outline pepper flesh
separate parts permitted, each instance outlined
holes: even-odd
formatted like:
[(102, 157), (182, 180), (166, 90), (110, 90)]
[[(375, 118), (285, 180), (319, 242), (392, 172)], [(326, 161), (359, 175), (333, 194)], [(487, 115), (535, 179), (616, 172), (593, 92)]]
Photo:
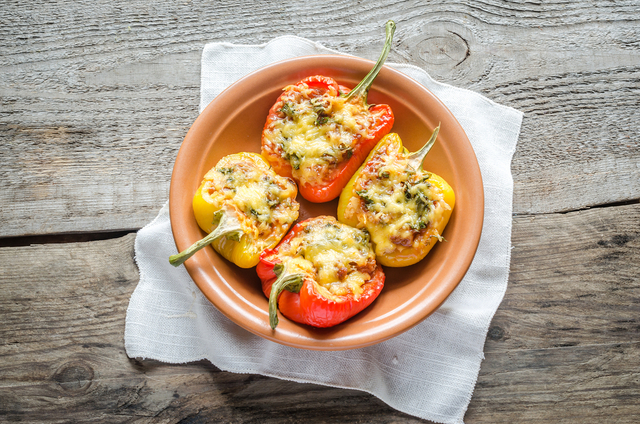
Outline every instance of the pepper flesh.
[(403, 146), (400, 137), (394, 132), (384, 137), (371, 152), (365, 162), (353, 176), (341, 194), (338, 206), (338, 218), (341, 222), (360, 228), (365, 228), (370, 232), (377, 259), (383, 265), (393, 267), (402, 267), (417, 263), (426, 256), (438, 240), (442, 240), (442, 234), (448, 222), (455, 204), (455, 194), (450, 185), (440, 176), (424, 171), (421, 164), (416, 170), (409, 165), (409, 153)]
[[(333, 217), (322, 216), (308, 219), (295, 225), (277, 247), (263, 252), (256, 270), (261, 282), (264, 295), (276, 299), (281, 314), (293, 321), (317, 327), (331, 327), (343, 322), (360, 312), (372, 303), (380, 293), (384, 285), (385, 277), (382, 268), (377, 264), (366, 233), (338, 222)], [(279, 281), (287, 277), (293, 279), (297, 276), (299, 285), (292, 291), (284, 290), (278, 293), (272, 291)], [(275, 328), (277, 321), (274, 302), (273, 308), (270, 307), (271, 327)], [(345, 245), (350, 238), (355, 240), (355, 248), (360, 250), (360, 254), (353, 254), (354, 247)], [(340, 258), (346, 263), (353, 261), (351, 269), (344, 269)], [(334, 270), (341, 281), (330, 281)], [(334, 261), (326, 259), (332, 256), (339, 259)]]
[(278, 174), (293, 178), (298, 184), (301, 195), (306, 199), (316, 203), (329, 201), (339, 196), (343, 188), (377, 142), (391, 130), (395, 118), (389, 105), (367, 105), (367, 92), (388, 54), (395, 25), (390, 20), (387, 24), (387, 38), (383, 52), (374, 69), (352, 90), (339, 84), (332, 78), (318, 75), (308, 77), (297, 83), (286, 87), (270, 110), (262, 133), (262, 153), (272, 165)]
[(192, 204), (195, 217), (200, 228), (207, 233), (212, 233), (221, 223), (220, 212), (224, 210), (236, 216), (243, 231), (239, 234), (235, 233), (229, 236), (220, 236), (211, 242), (212, 247), (226, 259), (243, 268), (250, 268), (258, 264), (261, 251), (274, 247), (284, 236), (291, 225), (298, 217), (299, 204), (295, 200), (297, 189), (295, 183), (290, 179), (277, 175), (261, 155), (254, 153), (241, 152), (224, 157), (205, 176), (193, 198)]

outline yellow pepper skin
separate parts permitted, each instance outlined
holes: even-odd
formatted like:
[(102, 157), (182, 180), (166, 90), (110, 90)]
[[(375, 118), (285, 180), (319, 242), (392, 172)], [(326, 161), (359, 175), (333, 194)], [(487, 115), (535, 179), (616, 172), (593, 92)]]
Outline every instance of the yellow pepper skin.
[[(455, 202), (455, 194), (451, 186), (440, 176), (424, 171), (421, 163), (417, 170), (406, 166), (410, 154), (397, 134), (391, 133), (384, 137), (370, 153), (364, 163), (347, 184), (341, 194), (337, 213), (339, 221), (358, 228), (366, 228), (371, 235), (377, 260), (384, 266), (393, 267), (405, 267), (421, 261), (429, 252), (441, 236), (450, 218)], [(423, 192), (427, 186), (430, 196), (430, 221), (425, 223), (417, 220), (418, 215), (412, 209), (388, 214), (390, 221), (380, 222), (371, 219), (372, 215), (367, 212), (368, 207), (375, 207), (375, 202), (380, 200), (380, 193), (384, 193), (385, 201), (396, 199), (393, 203), (396, 208), (402, 208), (402, 199), (418, 192), (402, 181), (412, 180), (420, 182)], [(392, 240), (395, 236), (390, 232), (394, 225), (402, 229), (410, 237), (400, 238), (399, 244)], [(382, 179), (393, 182), (383, 190)], [(400, 226), (400, 220), (407, 223)], [(413, 229), (409, 229), (409, 224), (414, 225)], [(385, 210), (379, 213), (384, 215)]]
[[(239, 237), (232, 237), (222, 236), (214, 240), (211, 245), (220, 255), (242, 268), (250, 268), (256, 266), (263, 251), (274, 247), (286, 233), (292, 223), (297, 219), (299, 205), (295, 200), (297, 193), (297, 187), (291, 179), (278, 176), (262, 156), (255, 153), (242, 152), (223, 157), (212, 170), (208, 172), (194, 196), (192, 203), (194, 214), (199, 227), (205, 232), (210, 233), (218, 226), (219, 219), (215, 216), (221, 209), (220, 201), (213, 198), (207, 191), (207, 184), (216, 169), (229, 169), (240, 164), (262, 175), (268, 175), (272, 180), (278, 183), (277, 187), (282, 188), (282, 193), (287, 196), (282, 202), (282, 211), (279, 204), (274, 207), (279, 211), (278, 220), (272, 233), (263, 236), (254, 230), (253, 235), (248, 229)], [(237, 194), (228, 194), (224, 202), (231, 202), (241, 222), (250, 222), (253, 217), (246, 211), (250, 206), (234, 204)], [(263, 189), (262, 198), (266, 195)], [(247, 183), (242, 184), (245, 188)]]

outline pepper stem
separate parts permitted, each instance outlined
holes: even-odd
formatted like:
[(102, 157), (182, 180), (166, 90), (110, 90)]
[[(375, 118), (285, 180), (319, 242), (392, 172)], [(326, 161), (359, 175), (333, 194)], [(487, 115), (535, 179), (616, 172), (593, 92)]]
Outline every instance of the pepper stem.
[(440, 124), (434, 129), (434, 130), (430, 138), (425, 145), (416, 152), (412, 153), (408, 156), (409, 160), (409, 166), (417, 171), (422, 165), (424, 159), (431, 149), (435, 143), (440, 128)]
[(390, 51), (393, 37), (396, 28), (396, 24), (390, 20), (385, 24), (386, 33), (386, 37), (383, 50), (374, 67), (355, 88), (350, 91), (346, 97), (347, 101), (356, 98), (361, 98), (366, 107), (367, 105), (367, 98), (368, 92), (374, 80), (380, 71)]
[(277, 314), (277, 301), (282, 291), (287, 290), (294, 293), (299, 293), (304, 280), (304, 275), (299, 273), (297, 274), (287, 274), (286, 269), (280, 264), (276, 264), (274, 271), (278, 277), (271, 287), (269, 299), (269, 319), (270, 325), (273, 331), (277, 327), (279, 320)]
[(219, 219), (219, 224), (212, 232), (183, 251), (177, 254), (170, 256), (169, 261), (172, 265), (176, 267), (182, 264), (197, 252), (217, 239), (223, 236), (238, 238), (243, 234), (240, 223), (235, 214), (229, 210), (220, 210), (213, 216)]

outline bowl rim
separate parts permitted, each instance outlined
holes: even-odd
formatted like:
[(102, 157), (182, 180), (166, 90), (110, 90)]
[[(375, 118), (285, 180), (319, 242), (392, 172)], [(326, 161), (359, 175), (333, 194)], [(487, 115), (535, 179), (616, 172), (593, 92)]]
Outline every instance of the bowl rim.
[[(440, 307), (462, 280), (472, 262), (479, 244), (484, 216), (484, 188), (477, 158), (469, 140), (461, 125), (441, 100), (419, 82), (397, 70), (385, 65), (377, 78), (385, 74), (390, 78), (400, 78), (420, 91), (439, 107), (438, 111), (448, 124), (449, 138), (456, 137), (466, 147), (462, 153), (468, 166), (465, 173), (471, 173), (479, 185), (473, 194), (474, 213), (471, 220), (471, 231), (466, 234), (467, 242), (463, 251), (456, 254), (455, 268), (446, 275), (446, 279), (429, 299), (413, 305), (400, 326), (397, 319), (361, 336), (357, 335), (334, 337), (323, 329), (307, 329), (303, 336), (290, 331), (272, 331), (266, 322), (262, 322), (244, 310), (241, 299), (229, 289), (222, 290), (212, 285), (212, 281), (219, 282), (222, 277), (213, 266), (213, 275), (204, 266), (215, 254), (210, 245), (184, 263), (189, 275), (208, 300), (223, 314), (241, 327), (268, 340), (293, 347), (315, 350), (342, 350), (359, 348), (379, 343), (403, 333), (421, 322)], [(205, 131), (215, 140), (215, 130), (210, 130), (211, 126), (221, 128), (233, 118), (232, 114), (222, 121), (217, 113), (219, 108), (246, 90), (245, 86), (255, 86), (259, 74), (283, 70), (289, 68), (321, 67), (330, 68), (334, 67), (371, 66), (374, 62), (353, 56), (331, 55), (300, 56), (272, 63), (254, 71), (239, 79), (216, 96), (197, 117), (184, 138), (175, 161), (170, 183), (169, 206), (172, 233), (179, 252), (195, 242), (186, 239), (182, 228), (189, 216), (185, 216), (184, 209), (189, 209), (194, 223), (192, 208), (180, 208), (186, 196), (176, 182), (180, 173), (195, 158), (191, 142)]]

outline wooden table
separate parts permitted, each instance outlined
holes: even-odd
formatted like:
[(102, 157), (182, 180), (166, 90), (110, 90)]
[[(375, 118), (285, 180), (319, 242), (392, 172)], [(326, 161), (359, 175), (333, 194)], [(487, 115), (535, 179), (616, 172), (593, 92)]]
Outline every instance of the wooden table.
[(206, 42), (263, 43), (279, 35), (296, 34), (355, 55), (376, 59), (384, 22), (391, 17), (399, 26), (389, 61), (411, 63), (422, 67), (438, 80), (477, 91), (495, 101), (526, 113), (512, 168), (515, 183), (511, 269), (508, 291), (490, 327), (479, 379), (465, 419), (467, 423), (587, 422), (634, 423), (640, 419), (640, 13), (638, 0), (553, 2), (479, 1), (367, 1), (283, 2), (111, 1), (98, 0), (33, 5), (29, 2), (5, 2), (0, 9), (0, 205), (0, 315), (0, 421), (57, 422), (424, 422), (394, 410), (366, 393), (223, 372), (207, 363), (176, 365), (128, 359), (123, 348), (124, 313), (139, 277), (133, 256), (134, 232), (152, 219), (166, 200), (173, 163), (185, 133), (198, 114), (200, 55)]

